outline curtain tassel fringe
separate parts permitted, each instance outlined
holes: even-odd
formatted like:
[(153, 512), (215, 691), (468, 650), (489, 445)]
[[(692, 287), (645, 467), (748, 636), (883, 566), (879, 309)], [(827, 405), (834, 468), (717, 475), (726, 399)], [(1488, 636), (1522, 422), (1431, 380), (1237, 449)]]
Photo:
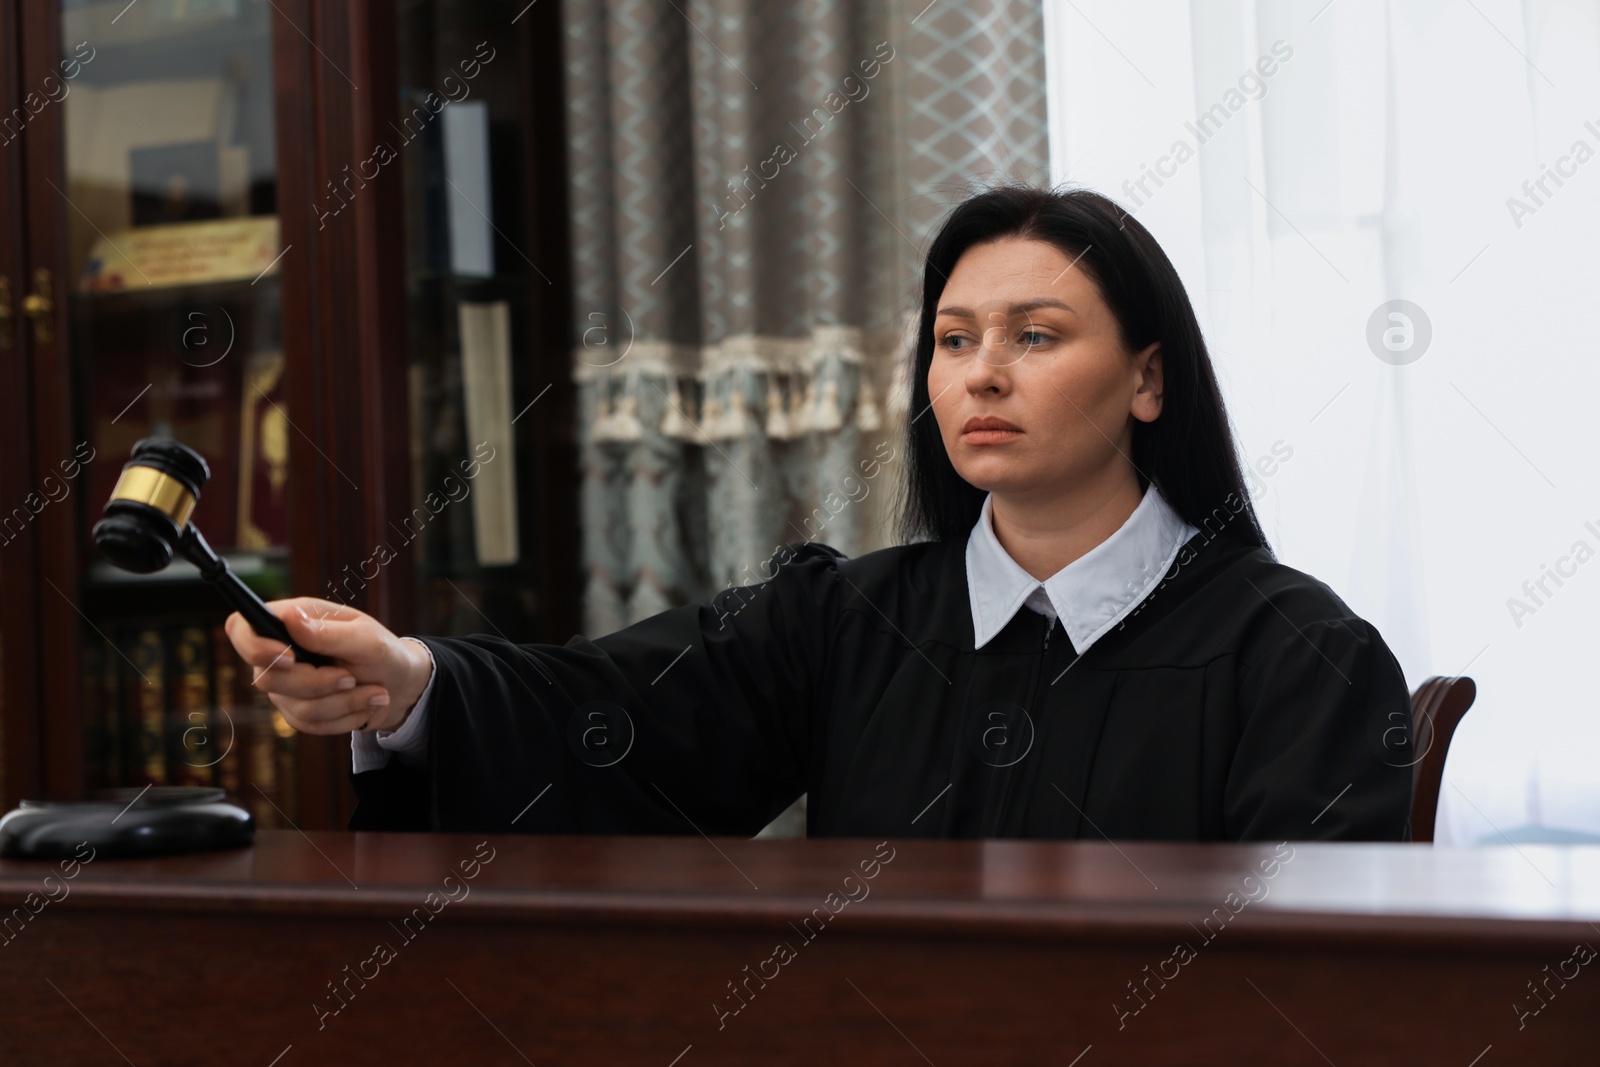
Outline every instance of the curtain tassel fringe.
[(810, 421), (810, 429), (815, 432), (830, 432), (839, 430), (843, 423), (839, 401), (837, 380), (830, 377), (823, 385)]
[(856, 420), (857, 429), (864, 432), (878, 431), (882, 423), (875, 391), (871, 379), (863, 372), (860, 381), (860, 389), (857, 401)]
[(660, 427), (660, 433), (667, 438), (684, 440), (691, 439), (694, 435), (690, 424), (683, 410), (683, 397), (679, 386), (677, 376), (672, 376), (669, 381), (668, 403)]

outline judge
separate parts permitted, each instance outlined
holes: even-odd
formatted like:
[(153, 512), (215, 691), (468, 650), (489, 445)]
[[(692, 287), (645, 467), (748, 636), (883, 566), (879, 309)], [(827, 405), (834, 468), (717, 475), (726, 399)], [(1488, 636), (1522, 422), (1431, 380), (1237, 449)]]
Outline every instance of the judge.
[(354, 608), (308, 597), (273, 602), (298, 644), (336, 657), (336, 666), (305, 666), (232, 615), (226, 632), (290, 724), (311, 734), (353, 733), (354, 829), (753, 835), (804, 792), (811, 836), (1009, 837), (1229, 841), (1300, 839), (1409, 840), (1410, 700), (1401, 669), (1378, 633), (1319, 580), (1275, 561), (1253, 510), (1202, 334), (1177, 273), (1150, 233), (1101, 195), (1010, 187), (981, 193), (955, 208), (927, 252), (907, 430), (903, 544), (849, 559), (824, 543), (788, 544), (767, 561), (759, 583), (660, 613), (603, 637), (522, 646), (496, 636), (400, 637)]

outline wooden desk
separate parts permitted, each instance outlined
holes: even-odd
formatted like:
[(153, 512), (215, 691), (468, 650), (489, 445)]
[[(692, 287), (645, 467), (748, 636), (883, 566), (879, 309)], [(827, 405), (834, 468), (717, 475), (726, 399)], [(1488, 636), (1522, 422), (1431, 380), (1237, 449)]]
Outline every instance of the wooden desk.
[[(1600, 1029), (1600, 961), (1577, 963), (1577, 944), (1600, 946), (1600, 846), (1528, 846), (1459, 850), (1422, 846), (1294, 845), (1275, 850), (1270, 846), (891, 841), (872, 870), (877, 841), (490, 837), (279, 832), (262, 832), (253, 850), (148, 861), (93, 860), (0, 944), (0, 1063), (69, 1065), (536, 1064), (937, 1064), (1308, 1064), (1594, 1064)], [(57, 865), (0, 860), (0, 899), (11, 909)], [(485, 856), (468, 882), (459, 866)]]

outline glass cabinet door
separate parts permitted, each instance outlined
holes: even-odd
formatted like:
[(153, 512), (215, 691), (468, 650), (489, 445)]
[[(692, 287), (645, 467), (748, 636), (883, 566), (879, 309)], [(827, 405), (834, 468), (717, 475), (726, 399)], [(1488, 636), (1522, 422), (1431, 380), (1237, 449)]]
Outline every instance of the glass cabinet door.
[(563, 180), (557, 137), (540, 137), (540, 74), (560, 77), (557, 12), (534, 5), (410, 0), (401, 4), (399, 22), (399, 116), (392, 139), (403, 173), (414, 508), (395, 532), (397, 550), (416, 553), (418, 633), (497, 634), (513, 641), (566, 640), (575, 630), (573, 462), (563, 421), (571, 391), (565, 373), (567, 320), (564, 255), (541, 237), (534, 220), (551, 217), (550, 204), (539, 200)]
[(259, 691), (220, 629), (230, 609), (193, 566), (181, 560), (150, 576), (121, 572), (98, 556), (89, 534), (135, 442), (149, 435), (171, 436), (204, 455), (211, 471), (191, 521), (263, 599), (286, 595), (288, 572), (288, 447), (293, 429), (284, 395), (271, 6), (256, 0), (150, 0), (140, 3), (64, 0), (60, 13), (64, 185), (54, 206), (65, 215), (66, 275), (37, 271), (32, 290), (67, 304), (77, 451), (60, 459), (63, 480), (76, 480), (83, 565), (81, 638), (86, 789), (153, 784), (221, 786), (250, 807), (263, 828), (294, 820), (295, 740), (286, 722)]

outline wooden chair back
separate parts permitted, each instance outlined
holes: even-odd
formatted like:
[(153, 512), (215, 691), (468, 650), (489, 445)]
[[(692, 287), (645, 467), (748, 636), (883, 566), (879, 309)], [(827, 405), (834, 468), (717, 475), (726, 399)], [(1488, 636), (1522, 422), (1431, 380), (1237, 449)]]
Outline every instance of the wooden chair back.
[(1450, 743), (1457, 726), (1475, 700), (1476, 686), (1472, 678), (1435, 676), (1425, 681), (1412, 696), (1413, 742), (1413, 789), (1410, 821), (1413, 842), (1432, 842), (1444, 767)]

